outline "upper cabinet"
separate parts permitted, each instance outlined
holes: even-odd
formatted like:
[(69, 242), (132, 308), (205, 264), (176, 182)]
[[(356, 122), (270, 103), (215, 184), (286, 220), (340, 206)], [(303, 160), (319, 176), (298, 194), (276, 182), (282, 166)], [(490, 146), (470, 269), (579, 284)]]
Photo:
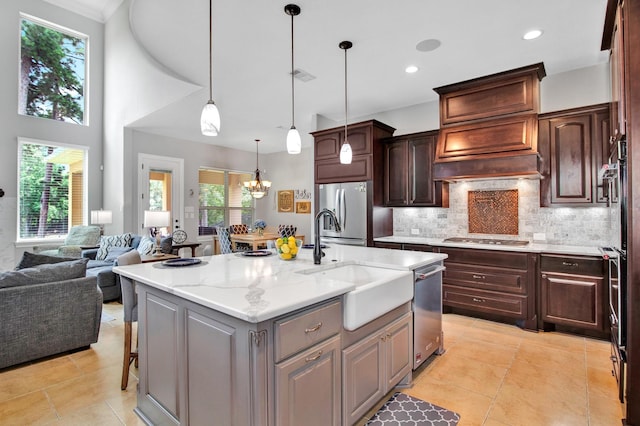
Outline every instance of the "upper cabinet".
[(443, 206), (448, 207), (448, 199), (447, 194), (448, 184), (441, 182), (434, 182), (433, 177), (433, 167), (438, 131), (432, 131), (394, 137), (385, 142), (384, 155), (384, 205), (390, 207), (414, 206), (418, 207)]
[(440, 131), (437, 146), (433, 177), (437, 180), (454, 180), (466, 178), (538, 175), (537, 128), (537, 114), (539, 110), (539, 82), (546, 74), (543, 63), (516, 69), (434, 89), (440, 96)]
[(609, 110), (609, 104), (602, 104), (593, 106), (562, 111), (540, 115), (539, 126), (539, 149), (542, 160), (541, 205), (545, 207), (562, 206), (594, 206), (607, 201), (603, 183), (599, 176), (600, 167), (608, 161)]
[(315, 183), (330, 183), (374, 180), (374, 168), (375, 154), (382, 158), (382, 153), (378, 141), (391, 137), (395, 129), (375, 120), (371, 120), (347, 126), (347, 139), (352, 148), (353, 155), (351, 165), (340, 164), (339, 157), (340, 149), (344, 140), (344, 127), (340, 127), (314, 132), (314, 149)]
[[(614, 13), (608, 11), (607, 15), (607, 19), (613, 18), (613, 23), (607, 24), (612, 26), (611, 32), (606, 32), (602, 42), (602, 50), (610, 49), (610, 71), (612, 87), (611, 95), (612, 101), (610, 105), (611, 125), (611, 133), (609, 136), (609, 145), (610, 151), (616, 150), (618, 140), (626, 133), (626, 106), (625, 73), (624, 38), (624, 23), (623, 14), (624, 3), (620, 2)], [(609, 2), (609, 7), (615, 7), (615, 2)]]

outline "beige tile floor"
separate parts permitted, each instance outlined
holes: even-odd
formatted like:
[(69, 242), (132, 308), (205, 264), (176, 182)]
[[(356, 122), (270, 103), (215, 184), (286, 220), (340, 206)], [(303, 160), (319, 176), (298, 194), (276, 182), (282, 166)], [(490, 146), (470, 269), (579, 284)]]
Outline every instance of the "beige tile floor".
[[(615, 381), (610, 372), (609, 348), (606, 342), (555, 333), (531, 333), (506, 325), (455, 315), (444, 315), (445, 353), (419, 369), (412, 387), (403, 391), (409, 394), (455, 411), (461, 415), (460, 426), (471, 425), (501, 426), (508, 425), (579, 425), (600, 426), (619, 425), (622, 414), (618, 401)], [(139, 425), (143, 424), (134, 414), (137, 369), (132, 368), (128, 389), (120, 391), (121, 357), (123, 328), (121, 305), (107, 302), (105, 309), (115, 320), (102, 323), (99, 341), (89, 349), (53, 358), (17, 368), (0, 371), (0, 425)]]

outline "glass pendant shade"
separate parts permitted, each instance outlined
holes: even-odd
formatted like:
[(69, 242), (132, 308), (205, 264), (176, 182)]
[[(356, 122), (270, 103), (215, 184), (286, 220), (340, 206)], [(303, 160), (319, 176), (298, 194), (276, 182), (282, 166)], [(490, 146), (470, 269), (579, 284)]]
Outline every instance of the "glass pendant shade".
[(301, 151), (301, 138), (300, 134), (296, 128), (293, 125), (288, 132), (286, 140), (288, 154), (299, 154)]
[(352, 150), (350, 145), (347, 140), (345, 140), (341, 148), (340, 153), (340, 163), (343, 164), (351, 164), (352, 160)]
[(215, 104), (211, 99), (204, 107), (202, 111), (201, 118), (201, 131), (203, 135), (208, 136), (217, 136), (220, 130), (220, 115), (218, 109)]

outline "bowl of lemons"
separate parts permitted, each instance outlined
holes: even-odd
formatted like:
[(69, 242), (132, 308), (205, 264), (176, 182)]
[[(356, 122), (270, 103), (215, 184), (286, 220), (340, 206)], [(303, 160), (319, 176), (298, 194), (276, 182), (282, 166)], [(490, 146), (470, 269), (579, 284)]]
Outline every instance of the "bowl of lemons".
[(284, 237), (278, 238), (275, 242), (276, 251), (281, 259), (286, 260), (291, 260), (295, 259), (302, 244), (302, 241), (291, 236), (292, 237)]

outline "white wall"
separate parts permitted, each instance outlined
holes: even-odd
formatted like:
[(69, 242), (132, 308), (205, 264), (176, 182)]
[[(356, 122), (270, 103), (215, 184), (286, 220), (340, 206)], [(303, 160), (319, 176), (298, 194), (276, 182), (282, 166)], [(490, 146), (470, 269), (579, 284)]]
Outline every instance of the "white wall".
[[(89, 192), (87, 211), (102, 208), (102, 174), (99, 167), (102, 163), (103, 71), (104, 26), (97, 22), (62, 9), (40, 0), (2, 0), (0, 4), (0, 56), (4, 59), (0, 63), (0, 123), (0, 188), (4, 190), (5, 196), (0, 199), (0, 269), (12, 269), (24, 250), (31, 248), (22, 245), (16, 248), (17, 198), (17, 137), (23, 137), (84, 146), (89, 148), (88, 170)], [(20, 12), (28, 14), (77, 31), (89, 36), (88, 112), (89, 126), (77, 125), (39, 118), (18, 115), (18, 82), (20, 34), (19, 16)]]
[(135, 167), (127, 169), (124, 165), (129, 164), (131, 152), (125, 147), (133, 145), (124, 141), (132, 134), (124, 129), (127, 125), (169, 104), (179, 100), (202, 88), (169, 75), (136, 43), (129, 25), (129, 14), (130, 0), (125, 0), (105, 25), (105, 44), (104, 149), (104, 178), (105, 208), (113, 211), (113, 224), (105, 228), (105, 232), (114, 233), (134, 230), (133, 221), (136, 215), (131, 180), (135, 178)]

